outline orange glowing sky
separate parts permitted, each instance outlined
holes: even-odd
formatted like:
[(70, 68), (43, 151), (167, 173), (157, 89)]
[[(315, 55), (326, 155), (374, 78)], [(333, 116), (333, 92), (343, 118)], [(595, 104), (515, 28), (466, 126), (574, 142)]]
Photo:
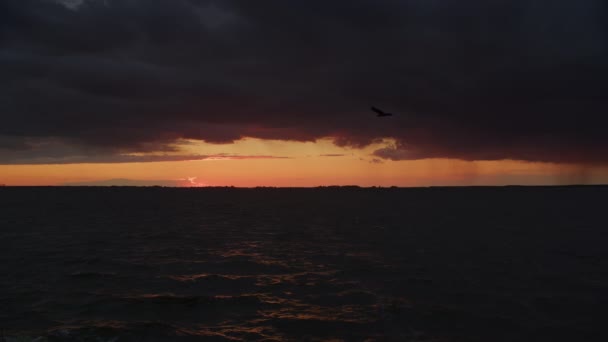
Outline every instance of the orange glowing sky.
[[(231, 144), (209, 144), (198, 141), (189, 141), (171, 155), (224, 155), (203, 160), (133, 163), (30, 165), (0, 165), (0, 183), (10, 185), (62, 185), (68, 183), (94, 184), (99, 181), (117, 180), (106, 184), (129, 184), (115, 179), (138, 181), (145, 185), (206, 186), (230, 186), (245, 187), (266, 186), (289, 187), (308, 187), (328, 185), (394, 186), (490, 185), (535, 185), (596, 184), (608, 182), (608, 167), (585, 168), (574, 165), (524, 162), (508, 160), (500, 161), (465, 161), (446, 159), (430, 159), (410, 161), (397, 161), (379, 160), (370, 154), (383, 143), (376, 144), (363, 149), (345, 148), (334, 145), (330, 140), (321, 140), (314, 142), (299, 142), (252, 139), (244, 139)], [(235, 158), (229, 156), (273, 156), (282, 158)]]

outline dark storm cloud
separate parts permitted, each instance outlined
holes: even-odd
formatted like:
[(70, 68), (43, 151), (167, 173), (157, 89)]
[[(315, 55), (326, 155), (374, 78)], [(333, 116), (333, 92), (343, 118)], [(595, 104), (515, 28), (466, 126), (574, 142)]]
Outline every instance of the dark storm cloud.
[[(397, 143), (375, 152), (376, 157), (392, 160), (449, 157), (470, 160), (519, 159), (540, 161), (608, 163), (607, 98), (603, 89), (608, 79), (608, 10), (604, 0), (565, 1), (523, 0), (282, 1), (216, 0), (107, 0), (103, 1), (5, 0), (0, 3), (0, 71), (2, 78), (0, 101), (0, 149), (24, 150), (23, 139), (52, 139), (76, 146), (119, 153), (165, 149), (178, 139), (200, 139), (221, 144), (247, 137), (308, 141), (332, 136), (339, 145), (363, 146), (383, 137), (393, 137)], [(397, 115), (383, 121), (366, 110), (373, 104)]]

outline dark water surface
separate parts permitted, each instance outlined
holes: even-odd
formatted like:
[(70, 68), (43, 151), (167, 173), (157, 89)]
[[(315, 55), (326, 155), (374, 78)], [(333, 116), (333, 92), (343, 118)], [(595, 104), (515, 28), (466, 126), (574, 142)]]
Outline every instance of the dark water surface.
[(323, 189), (179, 189), (155, 188), (0, 188), (0, 327), (7, 341), (175, 341), (188, 340), (245, 341), (263, 340), (430, 341), (608, 341), (605, 325), (608, 320), (608, 187), (539, 188)]

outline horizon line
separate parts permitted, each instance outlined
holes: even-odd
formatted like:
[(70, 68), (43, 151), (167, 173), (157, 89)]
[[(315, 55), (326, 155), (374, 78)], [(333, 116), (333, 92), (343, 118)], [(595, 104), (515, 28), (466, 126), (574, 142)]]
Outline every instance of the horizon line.
[(418, 189), (441, 188), (504, 188), (515, 187), (519, 188), (523, 187), (530, 188), (549, 188), (572, 187), (608, 187), (608, 183), (603, 183), (599, 184), (574, 184), (552, 185), (524, 185), (518, 184), (496, 185), (441, 185), (419, 186), (370, 186), (348, 185), (330, 185), (308, 186), (253, 186), (249, 187), (245, 186), (176, 186), (154, 185), (16, 185), (0, 184), (0, 188), (156, 188), (179, 189), (322, 189), (326, 188), (373, 189)]

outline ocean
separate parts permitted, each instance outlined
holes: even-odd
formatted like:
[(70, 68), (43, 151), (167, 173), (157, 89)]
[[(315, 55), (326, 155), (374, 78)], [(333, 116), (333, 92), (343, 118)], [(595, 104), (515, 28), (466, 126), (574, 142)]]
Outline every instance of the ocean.
[(0, 198), (0, 341), (455, 341), (608, 341), (605, 323), (608, 316), (608, 187), (396, 188), (235, 189), (225, 188), (34, 187), (30, 188), (1, 187)]

